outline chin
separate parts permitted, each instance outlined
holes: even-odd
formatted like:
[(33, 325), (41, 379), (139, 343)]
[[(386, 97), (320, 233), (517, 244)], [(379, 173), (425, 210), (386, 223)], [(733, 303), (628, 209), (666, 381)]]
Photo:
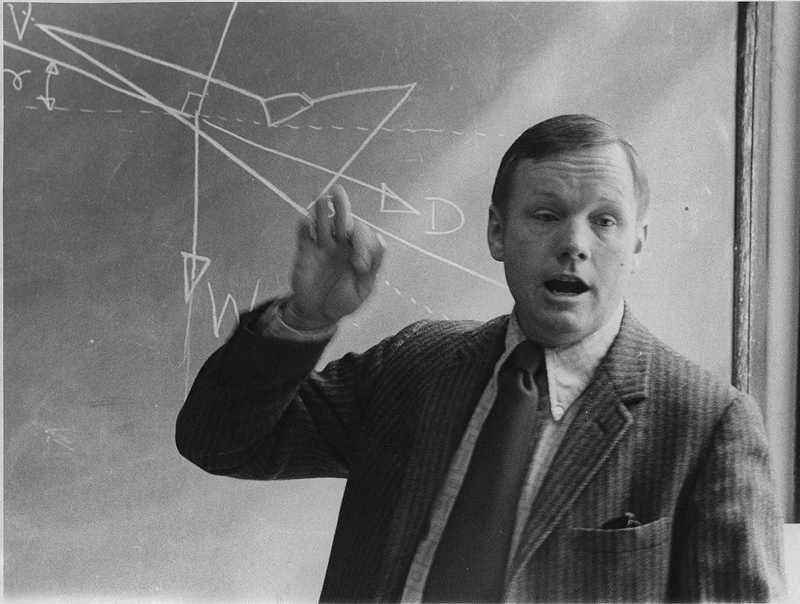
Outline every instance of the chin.
[(560, 347), (576, 343), (589, 334), (589, 326), (574, 317), (564, 316), (560, 313), (555, 316), (536, 317), (532, 322), (532, 327), (528, 328), (523, 324), (523, 329), (528, 337), (547, 347)]

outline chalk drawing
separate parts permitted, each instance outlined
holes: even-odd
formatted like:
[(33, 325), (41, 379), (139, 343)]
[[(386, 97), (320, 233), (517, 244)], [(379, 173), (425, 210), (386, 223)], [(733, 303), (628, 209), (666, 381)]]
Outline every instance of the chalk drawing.
[[(465, 223), (465, 215), (458, 205), (451, 201), (440, 197), (426, 197), (425, 199), (431, 202), (431, 229), (425, 232), (426, 234), (433, 235), (446, 235), (451, 234), (461, 229)], [(459, 219), (459, 224), (455, 227), (445, 230), (436, 229), (436, 203), (443, 203), (452, 208), (457, 212)]]
[[(36, 23), (38, 28), (63, 45), (127, 86), (123, 87), (108, 81), (96, 75), (69, 64), (4, 41), (7, 46), (71, 69), (111, 89), (155, 106), (198, 134), (208, 143), (267, 187), (281, 199), (304, 215), (308, 214), (307, 210), (298, 204), (285, 193), (205, 132), (197, 128), (187, 118), (194, 118), (194, 115), (185, 115), (178, 109), (167, 105), (113, 69), (85, 51), (66, 40), (65, 36), (90, 41), (111, 48), (127, 52), (136, 57), (148, 59), (157, 64), (171, 67), (181, 72), (204, 78), (207, 81), (242, 93), (246, 96), (260, 99), (260, 97), (212, 77), (208, 77), (196, 72), (93, 37), (75, 33), (60, 27)], [(340, 170), (333, 172), (333, 177), (323, 190), (327, 190), (364, 149), (369, 142), (407, 99), (416, 84), (409, 85), (385, 86), (359, 89), (330, 94), (314, 99), (314, 103), (361, 94), (392, 91), (406, 91), (400, 100), (368, 135), (357, 151), (351, 156)]]
[(5, 73), (10, 73), (12, 76), (12, 84), (13, 88), (17, 91), (21, 91), (23, 87), (23, 83), (22, 76), (26, 74), (32, 73), (31, 70), (24, 70), (20, 72), (16, 72), (8, 68), (4, 68), (3, 71)]
[[(381, 198), (380, 211), (390, 213), (409, 213), (417, 215), (421, 215), (419, 211), (389, 188), (385, 183), (381, 183)], [(387, 200), (389, 200), (389, 204), (387, 206)]]
[(71, 437), (74, 432), (74, 428), (58, 428), (50, 427), (37, 420), (31, 420), (31, 426), (35, 429), (41, 429), (46, 436), (45, 446), (48, 443), (53, 442), (72, 452), (76, 451), (74, 442)]
[[(287, 93), (266, 98), (261, 100), (261, 104), (265, 113), (266, 122), (269, 127), (275, 127), (281, 125), (297, 116), (314, 105), (314, 100), (304, 93)], [(296, 104), (296, 108), (291, 106)]]
[(251, 299), (251, 303), (250, 308), (251, 312), (254, 309), (257, 302), (259, 289), (260, 285), (260, 279), (258, 279), (255, 286), (253, 295)]
[(13, 4), (9, 3), (8, 7), (11, 13), (13, 23), (18, 40), (22, 41), (32, 15), (32, 2), (27, 2), (27, 10), (22, 11), (24, 18), (21, 25), (19, 21)]
[[(183, 252), (184, 264), (184, 282), (187, 306), (187, 320), (184, 339), (185, 383), (184, 396), (188, 395), (190, 378), (191, 362), (191, 330), (193, 311), (194, 289), (211, 263), (208, 258), (198, 255), (199, 207), (199, 189), (200, 117), (203, 103), (208, 93), (208, 88), (235, 11), (238, 3), (233, 3), (208, 74), (205, 79), (204, 87), (194, 112), (192, 125), (194, 148), (193, 209), (192, 252), (189, 256), (192, 260), (191, 273), (191, 287), (187, 288), (188, 279), (187, 256)], [(208, 284), (212, 305), (212, 317), (215, 335), (218, 339), (220, 318), (218, 323), (216, 316), (216, 307), (210, 282)], [(194, 98), (190, 92), (186, 97), (182, 108), (182, 112), (186, 110), (188, 102)], [(197, 272), (197, 261), (204, 262), (199, 274)], [(222, 310), (223, 315), (228, 303), (227, 297)], [(235, 299), (233, 304), (236, 309)]]
[[(192, 253), (181, 252), (183, 259), (184, 293), (185, 302), (188, 303), (192, 296), (197, 285), (204, 275), (210, 264), (210, 258)], [(198, 261), (201, 266), (199, 274), (197, 272), (197, 267)], [(188, 260), (192, 261), (191, 270), (189, 269)]]
[(188, 92), (181, 108), (181, 113), (188, 115), (196, 115), (199, 111), (200, 104), (202, 97), (202, 95), (192, 92)]
[(41, 100), (49, 111), (53, 111), (55, 104), (55, 99), (50, 94), (50, 81), (52, 76), (59, 75), (59, 71), (55, 62), (50, 62), (46, 68), (45, 94), (37, 97), (37, 100)]
[(220, 327), (229, 303), (232, 305), (235, 318), (238, 324), (239, 311), (236, 301), (232, 295), (229, 292), (226, 297), (221, 310), (219, 314), (217, 314), (217, 307), (211, 283), (207, 282), (208, 289), (212, 307), (212, 312), (213, 330), (214, 336), (218, 339), (220, 336)]
[[(197, 257), (198, 249), (199, 207), (199, 183), (200, 127), (199, 122), (203, 104), (208, 94), (208, 89), (233, 17), (238, 3), (234, 3), (230, 11), (208, 74), (205, 79), (205, 83), (198, 106), (194, 114), (193, 132), (194, 136), (194, 174), (193, 219), (192, 253), (193, 257)], [(193, 260), (192, 267), (192, 281), (196, 282), (198, 278), (196, 274), (196, 264)]]
[[(433, 310), (429, 306), (419, 303), (417, 299), (412, 296), (406, 294), (397, 287), (393, 286), (388, 280), (383, 280), (383, 283), (387, 288), (391, 288), (398, 297), (406, 299), (410, 301), (412, 305), (417, 306), (421, 306), (429, 315), (433, 314)], [(444, 319), (448, 319), (447, 315), (441, 314)]]
[[(238, 324), (239, 306), (235, 298), (231, 293), (227, 293), (221, 310), (217, 313), (217, 307), (216, 300), (211, 282), (207, 281), (207, 286), (211, 302), (212, 310), (212, 329), (215, 337), (220, 338), (220, 328), (229, 304), (231, 305), (233, 314), (236, 321)], [(260, 279), (258, 279), (254, 288), (252, 297), (251, 297), (249, 310), (253, 310), (257, 304), (260, 285)]]
[[(384, 182), (377, 185), (348, 176), (347, 171), (380, 132), (428, 133), (443, 134), (444, 130), (435, 128), (399, 129), (387, 127), (388, 122), (406, 102), (415, 89), (416, 83), (358, 88), (315, 97), (303, 92), (292, 92), (266, 97), (215, 77), (214, 72), (238, 4), (233, 2), (208, 72), (202, 73), (140, 52), (118, 44), (51, 24), (35, 23), (36, 28), (61, 45), (100, 70), (101, 74), (91, 72), (70, 63), (5, 40), (4, 46), (47, 62), (45, 92), (39, 97), (48, 111), (68, 109), (56, 106), (50, 87), (52, 77), (59, 74), (59, 69), (68, 69), (118, 93), (148, 105), (151, 109), (138, 109), (139, 113), (162, 112), (190, 130), (194, 138), (194, 184), (192, 250), (182, 252), (184, 299), (188, 307), (183, 361), (186, 365), (187, 393), (191, 351), (190, 338), (193, 302), (197, 287), (206, 275), (212, 259), (200, 253), (199, 237), (200, 204), (199, 193), (201, 141), (239, 167), (299, 213), (308, 216), (313, 203), (305, 207), (225, 145), (226, 136), (266, 152), (316, 169), (330, 177), (322, 190), (324, 195), (337, 180), (354, 183), (379, 194), (379, 213), (404, 213), (415, 219), (421, 218), (420, 212)], [(349, 129), (364, 133), (360, 144), (338, 167), (326, 167), (258, 143), (213, 123), (201, 110), (212, 86), (223, 88), (258, 102), (264, 113), (267, 128), (282, 126), (295, 129), (300, 127), (288, 122), (302, 113), (327, 101), (362, 95), (396, 93), (398, 98), (373, 127), (357, 126)], [(70, 39), (125, 53), (136, 59), (164, 67), (197, 79), (203, 86), (202, 93), (186, 90), (181, 106), (172, 106), (162, 101), (84, 48), (77, 47)], [(454, 233), (463, 227), (465, 220), (463, 212), (454, 202), (438, 197), (425, 197), (431, 204), (431, 224), (424, 234), (439, 235)], [(355, 219), (392, 240), (448, 266), (506, 290), (505, 284), (424, 248), (359, 215), (353, 215)], [(238, 307), (234, 298), (228, 293), (219, 314), (210, 281), (208, 287), (212, 305), (212, 325), (215, 337), (219, 337), (220, 325), (229, 306), (238, 316)], [(455, 211), (459, 224), (455, 227), (443, 228), (441, 216), (437, 216), (437, 204), (443, 204)], [(20, 42), (30, 19), (30, 5), (21, 26), (13, 7), (9, 5)], [(319, 132), (324, 127), (310, 123), (306, 128)], [(14, 87), (22, 86), (20, 74), (14, 76)], [(251, 309), (258, 297), (258, 282), (251, 303)], [(344, 132), (345, 126), (335, 125), (328, 128)], [(429, 314), (433, 314), (429, 306), (420, 305)], [(464, 136), (464, 132), (452, 131), (454, 135)], [(230, 121), (246, 122), (233, 116)], [(218, 116), (219, 121), (225, 121), (227, 116)], [(109, 109), (105, 112), (122, 112)]]
[[(166, 105), (126, 78), (79, 48), (66, 41), (59, 33), (72, 34), (79, 38), (95, 41), (99, 39), (55, 27), (37, 24), (37, 26), (61, 43), (130, 87), (124, 88), (109, 82), (89, 72), (65, 63), (63, 65), (80, 73), (119, 92), (156, 106), (190, 128), (195, 129), (178, 110)], [(300, 213), (307, 216), (308, 211), (204, 131), (198, 131), (202, 138), (259, 181)], [(370, 88), (333, 94), (317, 98), (316, 102), (348, 95), (382, 91), (406, 89), (406, 93), (381, 122), (368, 136), (356, 152), (346, 161), (346, 166), (351, 163), (408, 97), (416, 84), (401, 86), (389, 86)], [(503, 289), (508, 289), (505, 284), (426, 250), (356, 215), (355, 217), (385, 235), (417, 251)], [(344, 175), (344, 170), (332, 171), (333, 177), (324, 190), (338, 179), (355, 180)], [(47, 60), (52, 59), (10, 43), (3, 42), (8, 46)], [(103, 45), (122, 50), (130, 50), (115, 44), (99, 41)], [(175, 67), (182, 72), (197, 75), (197, 73), (182, 67)], [(154, 59), (155, 63), (173, 67), (173, 65)], [(240, 89), (222, 82), (225, 87), (239, 91)], [(248, 140), (231, 132), (227, 133), (241, 140)], [(217, 129), (221, 128), (206, 120), (205, 123)], [(269, 150), (265, 147), (249, 141), (254, 146)], [(141, 53), (130, 51), (135, 56), (142, 56)], [(270, 150), (289, 158), (289, 155)], [(215, 78), (210, 78), (211, 82), (218, 83)]]
[[(453, 268), (458, 269), (465, 273), (506, 290), (507, 286), (500, 281), (493, 279), (474, 270), (425, 249), (353, 213), (354, 218), (366, 224), (375, 230), (408, 247)], [(259, 144), (239, 135), (206, 121), (208, 125), (254, 147), (286, 158), (295, 160), (302, 164), (314, 167), (326, 173), (336, 173), (324, 167)], [(340, 179), (361, 185), (381, 193), (382, 189), (343, 174)], [(294, 207), (302, 214), (308, 215), (306, 209)]]

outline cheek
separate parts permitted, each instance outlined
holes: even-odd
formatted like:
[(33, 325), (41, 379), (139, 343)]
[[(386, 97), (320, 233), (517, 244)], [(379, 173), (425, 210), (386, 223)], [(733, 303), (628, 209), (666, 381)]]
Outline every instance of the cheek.
[(604, 242), (596, 251), (598, 257), (608, 264), (612, 264), (621, 268), (632, 266), (634, 257), (635, 241), (631, 238), (626, 237)]
[(522, 229), (518, 229), (509, 233), (505, 241), (505, 253), (518, 264), (533, 263), (540, 258), (546, 245), (546, 238), (531, 233)]
[(610, 250), (605, 250), (605, 253), (598, 253), (596, 257), (600, 270), (606, 273), (607, 278), (611, 281), (617, 282), (625, 280), (635, 267), (633, 256), (627, 248), (623, 250), (621, 247)]

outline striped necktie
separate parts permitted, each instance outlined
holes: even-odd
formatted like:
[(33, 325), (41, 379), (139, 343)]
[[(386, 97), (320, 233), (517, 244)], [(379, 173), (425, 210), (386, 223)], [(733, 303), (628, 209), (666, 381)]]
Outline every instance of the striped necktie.
[(544, 372), (543, 350), (528, 340), (517, 346), (499, 374), (497, 397), (476, 441), (475, 448), (462, 485), (434, 556), (424, 591), (423, 602), (498, 602), (503, 596), (506, 567), (519, 497), (533, 451), (537, 433), (539, 393), (536, 383), (541, 378), (536, 371)]

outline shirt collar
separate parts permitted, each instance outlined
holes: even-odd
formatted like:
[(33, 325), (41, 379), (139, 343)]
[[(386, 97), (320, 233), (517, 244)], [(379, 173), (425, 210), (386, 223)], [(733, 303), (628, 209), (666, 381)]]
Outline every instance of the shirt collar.
[[(591, 382), (595, 372), (619, 332), (624, 312), (624, 301), (619, 306), (608, 321), (596, 331), (573, 345), (544, 349), (551, 413), (554, 420), (559, 421), (570, 407)], [(505, 352), (500, 360), (499, 367), (518, 344), (527, 339), (520, 325), (515, 311), (511, 315), (506, 334), (505, 345)]]

